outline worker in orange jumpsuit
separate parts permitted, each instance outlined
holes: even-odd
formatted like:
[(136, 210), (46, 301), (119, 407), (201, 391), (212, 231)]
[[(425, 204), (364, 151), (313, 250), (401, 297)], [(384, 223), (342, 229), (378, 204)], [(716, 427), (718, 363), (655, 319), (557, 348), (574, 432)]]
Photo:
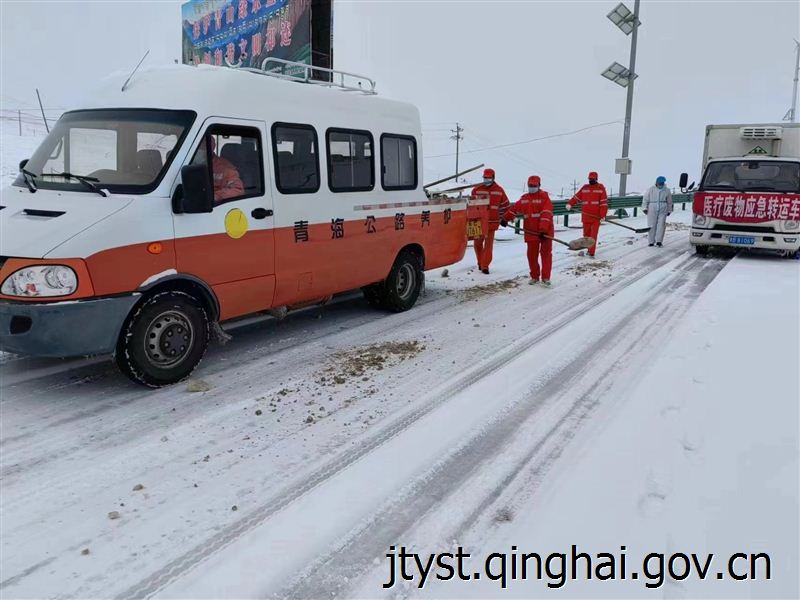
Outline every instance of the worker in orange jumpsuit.
[(209, 136), (212, 155), (212, 167), (214, 198), (216, 204), (228, 199), (244, 195), (245, 191), (238, 169), (229, 161), (223, 158), (217, 154), (216, 142), (213, 136)]
[(581, 207), (583, 227), (583, 235), (594, 239), (595, 243), (588, 251), (589, 256), (594, 257), (596, 249), (599, 230), (601, 220), (606, 217), (608, 209), (608, 197), (605, 187), (598, 180), (598, 174), (594, 171), (589, 173), (589, 184), (584, 184), (566, 204), (567, 211), (571, 211), (576, 204), (580, 203)]
[(499, 227), (501, 215), (505, 213), (510, 204), (504, 189), (495, 181), (495, 171), (488, 167), (483, 174), (483, 183), (473, 188), (471, 196), (477, 199), (488, 199), (488, 229), (482, 239), (475, 239), (473, 243), (476, 255), (479, 270), (485, 274), (489, 274), (489, 268), (493, 255), (493, 245), (495, 234)]
[[(552, 267), (552, 240), (543, 236), (552, 237), (554, 233), (553, 216), (553, 205), (547, 192), (542, 190), (540, 177), (535, 175), (528, 178), (528, 191), (504, 213), (501, 224), (505, 226), (509, 220), (513, 219), (517, 216), (523, 216), (524, 239), (527, 245), (527, 255), (530, 271), (530, 284), (538, 284), (541, 275), (542, 284), (549, 287)], [(541, 255), (541, 270), (538, 262)]]

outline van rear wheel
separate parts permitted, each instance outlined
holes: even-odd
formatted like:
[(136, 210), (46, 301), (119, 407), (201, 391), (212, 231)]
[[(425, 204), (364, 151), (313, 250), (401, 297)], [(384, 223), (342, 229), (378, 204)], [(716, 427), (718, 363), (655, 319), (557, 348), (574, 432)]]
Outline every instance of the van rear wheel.
[(403, 250), (398, 256), (387, 278), (383, 283), (381, 295), (382, 305), (385, 309), (395, 312), (402, 312), (413, 307), (420, 294), (424, 284), (424, 272), (422, 258), (416, 253), (409, 250)]
[(189, 376), (199, 363), (206, 351), (209, 339), (209, 324), (207, 314), (201, 303), (188, 293), (172, 291), (156, 294), (142, 303), (129, 318), (120, 335), (115, 355), (116, 362), (121, 371), (132, 380), (150, 387), (161, 387), (175, 383)]

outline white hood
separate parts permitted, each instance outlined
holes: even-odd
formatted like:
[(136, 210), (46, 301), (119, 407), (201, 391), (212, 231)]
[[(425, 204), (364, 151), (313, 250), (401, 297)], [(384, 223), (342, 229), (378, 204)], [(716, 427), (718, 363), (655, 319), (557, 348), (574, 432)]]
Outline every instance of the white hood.
[(102, 220), (121, 210), (133, 201), (131, 197), (108, 194), (107, 198), (91, 192), (61, 191), (39, 189), (35, 194), (24, 187), (5, 187), (0, 192), (0, 244), (0, 257), (43, 258), (57, 247)]

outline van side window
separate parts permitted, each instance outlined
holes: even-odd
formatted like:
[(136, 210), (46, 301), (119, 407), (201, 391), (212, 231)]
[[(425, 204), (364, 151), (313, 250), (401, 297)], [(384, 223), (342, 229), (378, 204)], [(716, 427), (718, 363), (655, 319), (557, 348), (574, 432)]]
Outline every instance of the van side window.
[(320, 184), (317, 135), (315, 129), (309, 125), (281, 123), (275, 123), (272, 127), (272, 139), (275, 168), (276, 185), (279, 191), (284, 194), (314, 193), (319, 190)]
[(337, 192), (367, 191), (374, 189), (374, 173), (373, 140), (371, 133), (367, 131), (336, 129), (328, 129), (327, 134), (328, 170), (328, 180), (330, 191)]
[(381, 136), (382, 182), (383, 190), (404, 190), (417, 189), (417, 152), (415, 139), (411, 136), (385, 134)]
[(215, 204), (256, 196), (260, 196), (264, 194), (262, 150), (259, 131), (253, 128), (223, 125), (213, 125), (207, 131), (190, 164), (209, 164), (209, 158), (212, 166), (211, 173), (214, 189), (214, 200)]

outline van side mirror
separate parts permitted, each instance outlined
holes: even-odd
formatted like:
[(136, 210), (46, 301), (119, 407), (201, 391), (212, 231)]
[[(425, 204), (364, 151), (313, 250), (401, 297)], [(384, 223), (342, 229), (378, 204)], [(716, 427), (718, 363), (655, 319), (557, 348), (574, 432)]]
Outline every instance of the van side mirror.
[(679, 186), (681, 189), (685, 189), (688, 183), (688, 174), (686, 173), (681, 173), (679, 181)]
[(24, 159), (20, 161), (19, 166), (19, 170), (21, 171), (24, 169), (27, 164), (29, 159)]
[(176, 195), (173, 204), (173, 212), (194, 214), (199, 213), (209, 213), (213, 211), (213, 186), (207, 165), (199, 164), (197, 165), (187, 165), (181, 168), (182, 193)]

